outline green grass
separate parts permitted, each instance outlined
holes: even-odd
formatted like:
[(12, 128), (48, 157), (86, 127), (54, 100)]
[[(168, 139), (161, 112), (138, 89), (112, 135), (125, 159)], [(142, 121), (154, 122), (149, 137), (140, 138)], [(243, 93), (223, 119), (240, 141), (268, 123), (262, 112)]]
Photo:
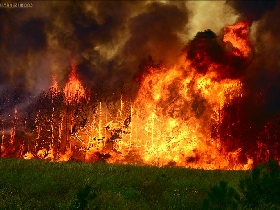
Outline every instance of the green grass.
[(224, 171), (218, 170), (214, 171), (196, 170), (173, 167), (165, 167), (161, 168), (145, 166), (121, 165), (115, 165), (98, 162), (94, 163), (70, 162), (58, 163), (39, 160), (5, 159), (0, 159), (0, 209), (79, 209), (83, 209), (81, 205), (84, 202), (86, 209), (142, 209), (146, 210), (153, 209), (201, 209), (203, 200), (212, 187), (219, 184), (221, 180), (227, 181), (228, 186), (238, 189), (239, 181), (246, 176), (251, 174), (251, 171)]

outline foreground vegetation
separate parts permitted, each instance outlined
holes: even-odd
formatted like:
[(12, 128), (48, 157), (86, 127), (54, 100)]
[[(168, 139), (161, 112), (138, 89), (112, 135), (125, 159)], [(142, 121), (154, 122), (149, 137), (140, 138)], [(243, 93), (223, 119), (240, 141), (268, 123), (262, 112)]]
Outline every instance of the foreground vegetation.
[[(257, 182), (261, 183), (267, 175), (259, 168), (252, 177), (252, 171), (212, 171), (165, 167), (161, 168), (145, 166), (119, 165), (114, 165), (98, 162), (89, 164), (80, 162), (67, 162), (63, 163), (47, 162), (40, 160), (4, 159), (0, 159), (0, 209), (96, 209), (143, 209), (147, 210), (152, 209), (194, 209), (262, 209), (264, 204), (266, 209), (277, 209), (277, 205), (268, 201), (266, 198), (262, 198), (262, 191), (254, 190), (255, 194), (251, 194), (246, 197), (246, 191), (251, 191), (252, 186), (259, 187)], [(253, 198), (259, 201), (253, 205), (250, 203)], [(271, 196), (278, 192), (272, 192), (272, 195), (264, 195)], [(274, 182), (278, 180), (277, 174)], [(265, 178), (266, 182), (272, 181)], [(242, 179), (244, 184), (240, 184)], [(278, 199), (279, 194), (274, 199)]]

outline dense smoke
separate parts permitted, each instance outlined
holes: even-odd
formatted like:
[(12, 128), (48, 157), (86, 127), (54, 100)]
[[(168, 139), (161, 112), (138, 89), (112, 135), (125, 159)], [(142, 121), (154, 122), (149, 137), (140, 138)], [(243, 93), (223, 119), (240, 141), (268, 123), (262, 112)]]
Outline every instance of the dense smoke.
[[(71, 60), (75, 59), (78, 65), (78, 73), (84, 84), (89, 87), (101, 81), (114, 86), (130, 82), (138, 75), (141, 62), (151, 56), (156, 63), (162, 61), (168, 64), (173, 65), (183, 47), (197, 30), (212, 30), (218, 36), (222, 27), (235, 21), (237, 17), (252, 20), (255, 28), (254, 45), (255, 60), (253, 69), (259, 66), (267, 71), (277, 74), (277, 55), (279, 25), (274, 17), (279, 13), (279, 7), (275, 1), (242, 1), (212, 2), (168, 2), (164, 3), (156, 2), (103, 2), (50, 1), (46, 2), (34, 2), (34, 7), (27, 9), (1, 9), (0, 14), (2, 21), (0, 25), (0, 54), (2, 58), (0, 62), (0, 74), (1, 90), (10, 86), (20, 85), (27, 89), (40, 91), (49, 87), (52, 75), (57, 77), (61, 86), (65, 84), (69, 71)], [(216, 60), (220, 58), (221, 50), (218, 44), (213, 44), (206, 49), (211, 52)], [(263, 69), (249, 72), (249, 80), (257, 81), (257, 72), (264, 73)], [(206, 8), (214, 13), (211, 19), (200, 16)], [(277, 78), (267, 73), (265, 77)], [(219, 19), (215, 18), (219, 14)]]
[(262, 18), (264, 14), (273, 9), (275, 8), (276, 2), (275, 0), (264, 1), (260, 0), (252, 1), (243, 1), (227, 0), (227, 4), (231, 5), (242, 18), (247, 18), (253, 21), (254, 21), (258, 20)]
[[(231, 1), (227, 2), (240, 14), (240, 19), (252, 21), (252, 27), (254, 27), (253, 46), (253, 50), (251, 64), (240, 78), (244, 85), (245, 97), (239, 102), (229, 107), (228, 115), (231, 119), (231, 123), (236, 123), (231, 130), (236, 139), (240, 138), (240, 143), (243, 145), (244, 151), (251, 150), (261, 150), (257, 146), (256, 142), (262, 143), (267, 146), (263, 150), (271, 151), (266, 155), (270, 157), (279, 155), (279, 130), (280, 126), (279, 122), (280, 106), (280, 83), (279, 59), (280, 35), (279, 20), (274, 18), (280, 15), (280, 4), (276, 1)], [(237, 115), (232, 112), (238, 113), (238, 119), (234, 119)], [(237, 108), (241, 111), (236, 111)], [(242, 132), (242, 138), (240, 136)]]
[(51, 82), (51, 75), (56, 76), (61, 87), (65, 84), (69, 71), (71, 60), (76, 60), (78, 73), (85, 86), (90, 87), (104, 82), (108, 86), (116, 86), (115, 89), (119, 89), (120, 84), (131, 83), (139, 71), (139, 63), (150, 55), (157, 61), (164, 60), (168, 63), (174, 60), (179, 54), (183, 44), (178, 34), (183, 32), (188, 21), (188, 12), (183, 2), (174, 4), (165, 4), (153, 2), (100, 2), (96, 1), (88, 2), (46, 1), (48, 2), (34, 2), (33, 8), (23, 9), (0, 9), (1, 20), (0, 29), (1, 56), (0, 71), (1, 89), (5, 88), (9, 85), (20, 85), (29, 90), (37, 90), (48, 89)]
[[(280, 75), (279, 68), (279, 50), (280, 44), (279, 40), (280, 36), (279, 21), (275, 19), (275, 16), (278, 16), (280, 11), (280, 5), (272, 1), (268, 1), (267, 6), (263, 5), (264, 1), (260, 7), (269, 9), (264, 15), (264, 11), (262, 11), (263, 15), (261, 17), (259, 13), (254, 13), (259, 19), (256, 23), (256, 28), (254, 46), (254, 56), (252, 64), (247, 74), (243, 79), (249, 98), (248, 97), (248, 103), (252, 103), (252, 100), (249, 99), (251, 97), (258, 97), (259, 105), (252, 106), (260, 109), (255, 113), (259, 112), (264, 118), (263, 120), (267, 120), (266, 118), (274, 117), (280, 112), (279, 93), (280, 93), (279, 82)], [(252, 16), (253, 12), (249, 13), (248, 10), (248, 17)], [(271, 8), (272, 3), (276, 7)], [(261, 9), (255, 10), (261, 12)], [(261, 118), (259, 122), (263, 122)], [(259, 102), (263, 100), (263, 103)]]

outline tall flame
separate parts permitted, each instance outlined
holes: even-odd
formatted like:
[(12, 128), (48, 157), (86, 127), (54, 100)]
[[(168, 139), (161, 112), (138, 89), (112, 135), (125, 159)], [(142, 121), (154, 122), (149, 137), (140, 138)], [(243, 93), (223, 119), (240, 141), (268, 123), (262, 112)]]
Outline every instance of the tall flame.
[(54, 93), (58, 93), (59, 92), (59, 88), (57, 80), (55, 76), (52, 76), (52, 83), (51, 88)]
[(76, 98), (77, 99), (79, 99), (85, 97), (85, 90), (80, 81), (78, 80), (76, 70), (76, 66), (74, 61), (72, 61), (71, 66), (71, 71), (69, 75), (68, 81), (65, 86), (64, 91), (65, 96), (67, 101), (70, 102)]
[[(217, 76), (214, 71), (210, 71), (205, 75), (199, 74), (195, 74), (195, 70), (190, 66), (186, 65), (184, 69), (175, 66), (170, 69), (153, 70), (153, 73), (145, 77), (134, 105), (135, 112), (131, 122), (135, 125), (133, 132), (138, 134), (132, 138), (134, 144), (138, 144), (145, 163), (150, 164), (166, 165), (172, 163), (178, 166), (185, 166), (195, 168), (203, 168), (207, 169), (222, 168), (232, 168), (234, 163), (236, 169), (241, 169), (245, 167), (237, 164), (238, 151), (228, 155), (221, 147), (219, 138), (215, 140), (211, 139), (211, 124), (219, 121), (219, 110), (234, 97), (239, 97), (242, 92), (242, 85), (240, 81), (227, 79), (221, 81), (217, 81)], [(139, 116), (144, 117), (143, 121)]]

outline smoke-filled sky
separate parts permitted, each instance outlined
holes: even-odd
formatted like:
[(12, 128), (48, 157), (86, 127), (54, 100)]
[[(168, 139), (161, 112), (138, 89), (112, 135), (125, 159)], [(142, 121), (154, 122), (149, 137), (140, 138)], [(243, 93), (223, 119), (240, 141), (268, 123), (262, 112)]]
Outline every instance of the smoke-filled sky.
[(33, 8), (17, 9), (0, 8), (0, 90), (4, 89), (9, 86), (20, 85), (27, 89), (40, 91), (49, 87), (51, 83), (51, 76), (55, 75), (62, 87), (66, 82), (71, 60), (76, 60), (79, 77), (85, 86), (91, 86), (101, 82), (113, 86), (132, 82), (141, 70), (138, 66), (150, 55), (155, 62), (163, 62), (167, 65), (174, 65), (183, 48), (193, 39), (197, 32), (210, 29), (218, 36), (222, 36), (223, 27), (234, 23), (238, 20), (248, 19), (253, 21), (250, 34), (254, 47), (254, 55), (253, 68), (243, 78), (249, 88), (262, 88), (262, 81), (267, 86), (273, 80), (271, 87), (278, 84), (279, 74), (279, 63), (278, 58), (280, 43), (279, 34), (280, 26), (278, 18), (280, 13), (279, 3), (272, 1), (153, 1), (34, 1)]

